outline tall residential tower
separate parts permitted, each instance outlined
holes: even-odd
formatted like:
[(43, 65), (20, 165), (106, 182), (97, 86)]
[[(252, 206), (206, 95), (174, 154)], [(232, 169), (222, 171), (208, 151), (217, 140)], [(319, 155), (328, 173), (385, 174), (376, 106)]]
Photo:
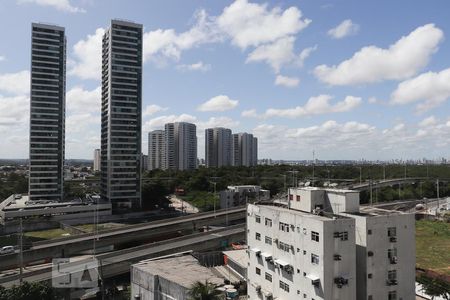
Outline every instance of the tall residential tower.
[(112, 20), (109, 28), (103, 36), (102, 59), (102, 112), (101, 135), (101, 198), (111, 202), (115, 210), (133, 207), (137, 208), (141, 206), (141, 118), (142, 92), (142, 25), (122, 20)]
[(65, 107), (66, 75), (66, 45), (65, 28), (57, 26), (33, 23), (32, 28), (31, 79), (30, 112), (30, 141), (29, 194), (30, 200), (44, 200), (63, 201), (63, 180), (65, 145)]
[(215, 167), (230, 166), (231, 164), (232, 133), (230, 129), (215, 127), (217, 128), (210, 128), (205, 130), (205, 158), (207, 167)]
[(150, 132), (148, 138), (148, 170), (160, 169), (164, 169), (165, 149), (165, 139), (164, 130), (155, 130)]
[(232, 166), (257, 166), (257, 155), (258, 147), (257, 138), (251, 134), (247, 133), (236, 133), (238, 134), (233, 134), (232, 139)]
[(191, 123), (183, 122), (177, 122), (165, 124), (165, 169), (180, 170), (192, 170), (197, 168), (197, 146), (196, 125)]

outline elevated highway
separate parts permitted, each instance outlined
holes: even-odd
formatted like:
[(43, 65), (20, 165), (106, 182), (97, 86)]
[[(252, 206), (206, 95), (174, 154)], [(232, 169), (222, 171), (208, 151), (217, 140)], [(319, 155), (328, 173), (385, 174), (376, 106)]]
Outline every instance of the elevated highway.
[(413, 183), (422, 180), (426, 180), (426, 178), (420, 177), (412, 177), (410, 178), (400, 178), (396, 179), (378, 180), (374, 180), (370, 182), (366, 182), (359, 184), (355, 184), (348, 186), (349, 189), (358, 190), (358, 191), (369, 190), (372, 186), (373, 190), (375, 188), (379, 188), (393, 186), (395, 185)]
[[(103, 279), (105, 279), (119, 275), (129, 273), (131, 265), (140, 261), (147, 259), (154, 258), (176, 253), (188, 251), (203, 251), (219, 249), (241, 240), (245, 238), (245, 224), (239, 224), (233, 226), (201, 233), (197, 233), (167, 240), (102, 254), (96, 256), (99, 263), (99, 270), (97, 270)], [(52, 279), (52, 267), (50, 266), (45, 268), (23, 274), (23, 280), (30, 282), (48, 281)], [(6, 276), (0, 279), (0, 284), (6, 288), (19, 283), (19, 275)], [(79, 269), (82, 273), (84, 270), (84, 263), (92, 259), (85, 259), (71, 263), (74, 269)]]
[[(84, 251), (93, 249), (94, 238), (97, 248), (139, 241), (145, 241), (180, 231), (195, 231), (205, 226), (222, 224), (239, 221), (245, 222), (246, 211), (246, 207), (239, 207), (226, 210), (219, 210), (215, 212), (200, 213), (181, 217), (128, 226), (123, 228), (119, 228), (101, 231), (97, 234), (91, 233), (78, 235), (71, 237), (60, 238), (47, 241), (34, 243), (32, 248), (23, 252), (23, 263), (26, 264), (50, 258), (69, 257)], [(5, 255), (0, 255), (0, 270), (4, 270), (9, 269), (18, 265), (19, 260), (18, 253)]]

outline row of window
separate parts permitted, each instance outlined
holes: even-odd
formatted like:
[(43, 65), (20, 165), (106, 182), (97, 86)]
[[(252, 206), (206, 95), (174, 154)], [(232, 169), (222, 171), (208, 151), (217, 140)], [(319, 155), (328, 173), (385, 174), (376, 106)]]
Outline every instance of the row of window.
[[(288, 223), (279, 222), (279, 230), (284, 232), (288, 232), (290, 231), (290, 227), (294, 228), (294, 225), (286, 224)], [(312, 231), (311, 234), (311, 240), (318, 242), (319, 242), (319, 233), (314, 231)], [(273, 222), (272, 219), (268, 218), (265, 218), (265, 225), (269, 227), (272, 227)], [(261, 223), (261, 216), (257, 215), (255, 215), (255, 219), (256, 223)], [(347, 240), (348, 238), (348, 234), (346, 231), (346, 238), (343, 240)], [(304, 229), (304, 232), (306, 232), (306, 229)]]

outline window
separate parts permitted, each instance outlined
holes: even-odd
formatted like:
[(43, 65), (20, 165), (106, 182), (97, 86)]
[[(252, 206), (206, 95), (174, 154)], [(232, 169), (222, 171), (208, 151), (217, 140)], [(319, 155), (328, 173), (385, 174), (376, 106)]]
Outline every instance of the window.
[(279, 249), (280, 249), (286, 252), (289, 252), (291, 247), (290, 245), (282, 242), (279, 242)]
[(390, 291), (388, 294), (388, 300), (395, 300), (397, 299), (397, 295), (396, 291)]
[(256, 274), (259, 275), (261, 274), (261, 270), (260, 269), (256, 267)]
[(368, 276), (369, 279), (373, 278), (372, 277), (372, 273), (369, 273)]
[(293, 200), (293, 195), (291, 194), (289, 194), (289, 200)]
[(369, 295), (368, 298), (368, 300), (373, 300), (373, 299), (372, 295)]
[(265, 218), (265, 225), (271, 227), (272, 227), (272, 220), (268, 218)]
[(280, 280), (279, 283), (280, 288), (286, 292), (289, 292), (289, 285), (286, 283)]
[(289, 224), (281, 222), (279, 224), (279, 230), (286, 232), (289, 232)]
[(257, 232), (255, 234), (255, 239), (259, 241), (261, 240), (261, 234)]
[(370, 228), (368, 231), (368, 235), (371, 235), (372, 234), (372, 230)]
[(388, 230), (388, 237), (396, 237), (396, 227), (389, 227)]
[(272, 245), (272, 238), (267, 236), (265, 236), (265, 243), (271, 245)]
[(348, 239), (348, 232), (344, 231), (345, 232), (334, 232), (334, 236), (335, 238), (339, 238), (343, 241), (349, 240)]
[(272, 275), (266, 272), (265, 275), (265, 279), (268, 281), (272, 282)]
[(311, 263), (314, 264), (319, 264), (319, 256), (314, 254), (311, 254)]
[(255, 219), (256, 223), (261, 223), (261, 217), (259, 215), (255, 215)]
[(391, 262), (392, 263), (396, 263), (397, 257), (397, 248), (391, 248), (393, 249), (388, 249), (388, 258)]
[(391, 281), (395, 281), (397, 279), (397, 275), (396, 270), (392, 270), (388, 271), (388, 280)]
[(296, 197), (296, 201), (300, 201), (301, 199), (300, 195), (297, 195)]
[(319, 233), (317, 232), (312, 231), (311, 234), (311, 240), (318, 242), (319, 242)]

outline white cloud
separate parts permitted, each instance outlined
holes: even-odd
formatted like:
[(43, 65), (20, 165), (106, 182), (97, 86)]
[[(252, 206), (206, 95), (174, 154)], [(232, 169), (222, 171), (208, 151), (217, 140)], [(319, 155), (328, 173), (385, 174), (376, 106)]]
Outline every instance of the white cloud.
[(193, 123), (197, 121), (197, 117), (187, 114), (183, 114), (179, 115), (166, 115), (157, 117), (150, 120), (146, 122), (143, 126), (143, 131), (146, 132), (158, 129), (163, 129), (165, 124), (167, 123), (178, 122), (189, 122)]
[(431, 117), (428, 117), (424, 119), (420, 122), (419, 123), (419, 127), (427, 127), (432, 126), (436, 124), (437, 124), (438, 120), (433, 116), (429, 116)]
[(28, 121), (30, 112), (29, 103), (29, 97), (21, 95), (17, 96), (9, 97), (4, 97), (0, 94), (0, 129), (8, 129), (12, 126), (17, 126), (24, 125)]
[(302, 19), (302, 13), (297, 7), (291, 7), (283, 11), (280, 7), (276, 7), (269, 11), (267, 4), (250, 3), (246, 0), (237, 0), (224, 9), (222, 14), (216, 18), (218, 27), (230, 37), (233, 44), (245, 50), (248, 46), (258, 46), (265, 43), (269, 43), (282, 38), (296, 34), (308, 26), (311, 20), (307, 19)]
[(401, 82), (391, 96), (391, 104), (408, 104), (418, 102), (420, 103), (415, 107), (418, 112), (424, 112), (440, 105), (450, 97), (450, 68), (437, 72), (429, 72), (421, 74), (414, 78)]
[(299, 67), (302, 67), (304, 63), (305, 60), (310, 56), (312, 52), (316, 51), (318, 47), (315, 45), (316, 46), (306, 48), (302, 50), (297, 61), (296, 62)]
[(70, 2), (69, 0), (18, 0), (16, 1), (20, 4), (29, 3), (37, 4), (36, 5), (52, 7), (60, 11), (72, 13), (82, 13), (87, 12), (83, 9), (78, 7), (73, 6)]
[(70, 113), (90, 112), (94, 113), (96, 112), (100, 112), (101, 108), (101, 87), (99, 86), (93, 90), (89, 91), (84, 89), (80, 86), (75, 86), (67, 92), (66, 99), (66, 103), (67, 111), (70, 115)]
[[(69, 115), (66, 119), (66, 130), (67, 140), (73, 138), (74, 134), (79, 133), (83, 133), (87, 132), (92, 125), (98, 125), (95, 127), (99, 127), (101, 120), (100, 115), (95, 115), (91, 113), (76, 113), (78, 114)], [(84, 139), (85, 137), (84, 135), (80, 136)], [(83, 142), (81, 141), (78, 143), (83, 144)], [(98, 131), (99, 135), (101, 133)]]
[(345, 37), (348, 36), (356, 34), (359, 30), (359, 25), (353, 23), (350, 19), (346, 19), (337, 26), (337, 27), (333, 28), (328, 31), (328, 35), (335, 39), (340, 39)]
[(182, 64), (177, 66), (177, 69), (183, 71), (198, 71), (205, 72), (211, 70), (211, 65), (209, 64), (205, 64), (201, 61), (198, 62), (193, 64)]
[(379, 100), (375, 97), (371, 97), (368, 99), (368, 103), (373, 104), (375, 104), (379, 102)]
[(30, 86), (30, 72), (25, 70), (16, 73), (12, 73), (0, 74), (0, 91), (15, 95), (29, 94)]
[(311, 97), (304, 106), (298, 106), (294, 108), (284, 109), (277, 109), (271, 108), (267, 109), (264, 115), (267, 117), (277, 117), (292, 118), (296, 118), (309, 115), (314, 115), (331, 113), (346, 112), (350, 111), (357, 107), (362, 103), (361, 98), (352, 96), (348, 96), (342, 101), (338, 102), (334, 104), (330, 104), (330, 101), (333, 97), (329, 95), (320, 95), (315, 97)]
[(255, 109), (251, 109), (249, 110), (245, 110), (241, 112), (241, 116), (244, 117), (250, 117), (255, 118), (260, 117)]
[(278, 75), (276, 76), (275, 85), (278, 85), (288, 87), (295, 87), (299, 85), (300, 81), (300, 79), (296, 77), (290, 77), (286, 76)]
[(209, 111), (214, 112), (230, 110), (234, 108), (238, 105), (239, 101), (230, 99), (228, 96), (224, 95), (219, 95), (214, 97), (202, 104), (197, 108), (200, 111), (207, 112)]
[(168, 110), (168, 108), (166, 107), (160, 107), (162, 106), (151, 104), (153, 105), (149, 105), (144, 109), (143, 114), (143, 116), (150, 116), (154, 114), (159, 112)]
[(332, 66), (322, 65), (316, 67), (314, 73), (320, 80), (331, 85), (349, 85), (379, 82), (383, 80), (401, 80), (413, 76), (421, 69), (427, 65), (432, 54), (436, 52), (438, 48), (438, 44), (443, 40), (443, 32), (433, 24), (428, 24), (417, 28), (407, 36), (403, 37), (387, 49), (379, 48), (375, 46), (368, 46), (363, 48), (354, 54), (352, 58), (344, 61), (337, 65)]
[(85, 40), (81, 40), (76, 43), (73, 48), (73, 53), (76, 59), (73, 63), (72, 68), (68, 71), (69, 75), (74, 75), (79, 77), (82, 79), (88, 79), (101, 80), (102, 52), (102, 38), (106, 30), (102, 28), (97, 28), (94, 34), (87, 36)]
[(195, 24), (187, 31), (177, 34), (174, 29), (159, 29), (144, 33), (143, 38), (143, 53), (144, 61), (149, 60), (156, 62), (159, 60), (171, 59), (177, 61), (179, 60), (183, 50), (191, 49), (205, 43), (211, 43), (219, 41), (221, 38), (214, 23), (204, 10), (201, 10), (195, 14)]
[(6, 57), (1, 55), (0, 56), (0, 62), (3, 61), (7, 60), (6, 59)]
[(228, 117), (212, 117), (207, 120), (208, 121), (203, 121), (197, 122), (197, 127), (198, 131), (197, 135), (200, 136), (204, 136), (204, 129), (209, 128), (220, 127), (231, 128), (231, 129), (236, 127), (239, 125), (239, 121), (236, 121)]

